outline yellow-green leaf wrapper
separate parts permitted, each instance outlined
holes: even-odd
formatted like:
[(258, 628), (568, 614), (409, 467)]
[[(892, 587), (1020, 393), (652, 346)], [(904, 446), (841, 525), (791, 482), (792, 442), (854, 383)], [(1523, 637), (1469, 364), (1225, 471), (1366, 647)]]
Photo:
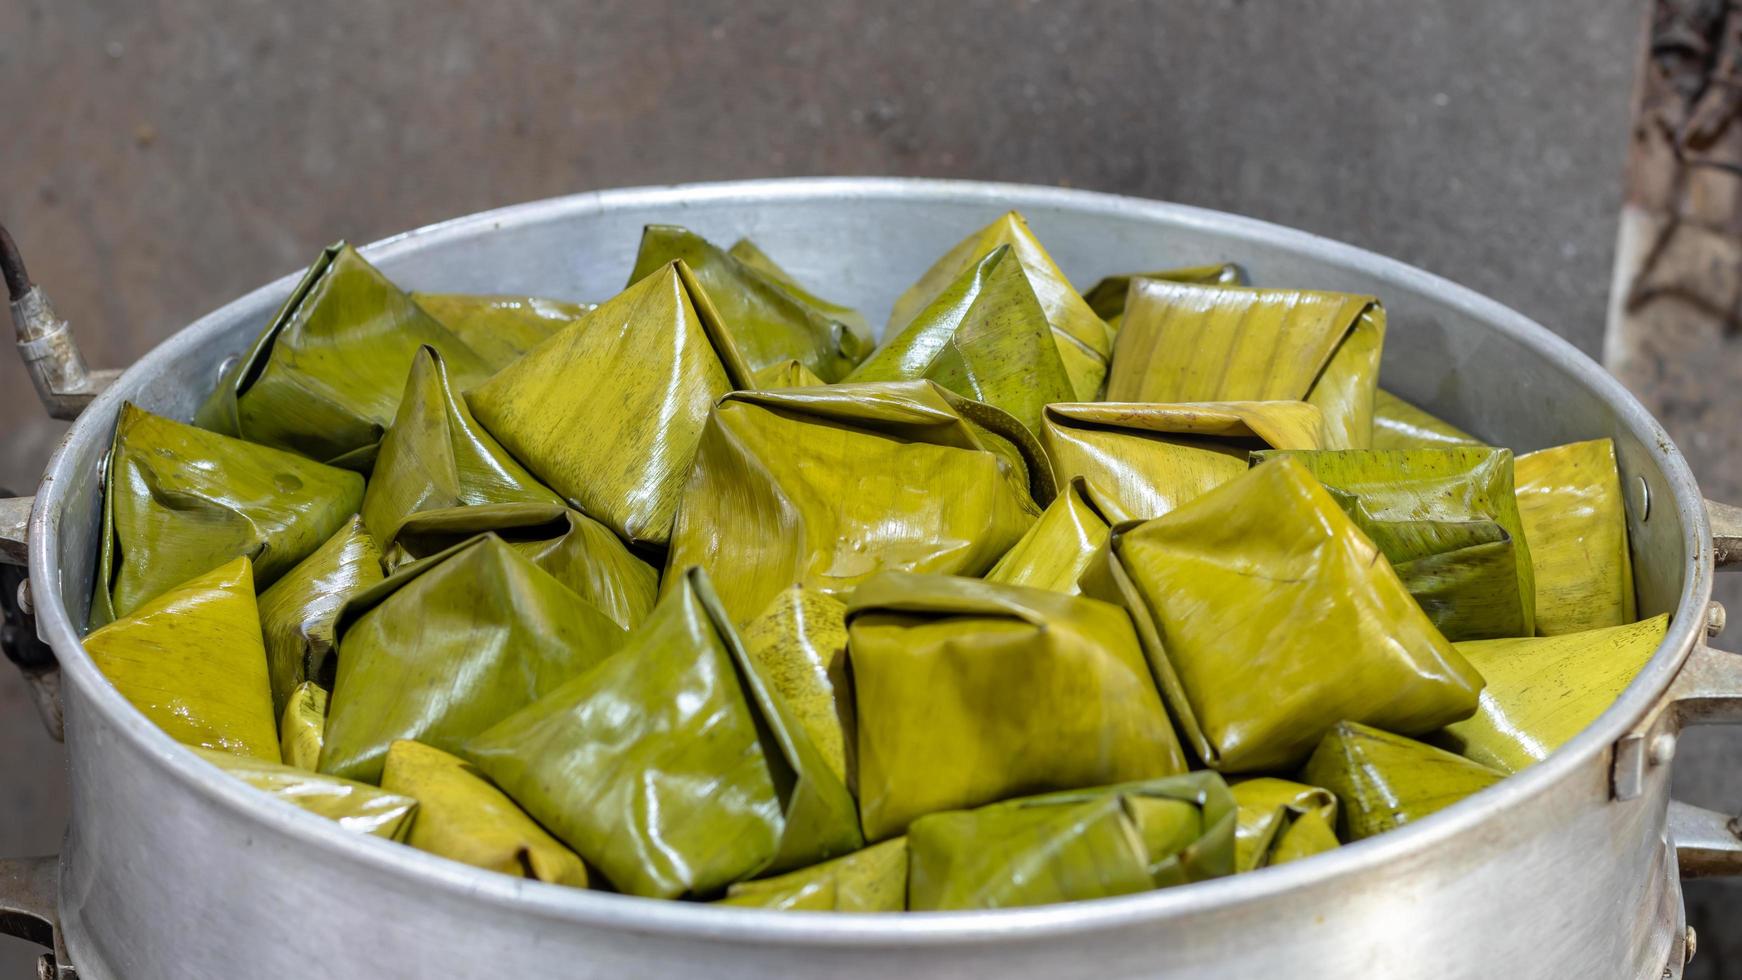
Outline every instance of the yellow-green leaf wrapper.
[(741, 634), (745, 650), (773, 691), (783, 700), (836, 777), (850, 786), (847, 737), (852, 708), (846, 693), (846, 605), (833, 596), (795, 586), (780, 593), (766, 610), (745, 626)]
[(324, 731), (330, 695), (326, 689), (312, 682), (305, 681), (297, 686), (290, 694), (280, 720), (280, 742), (281, 760), (284, 764), (311, 771), (318, 770), (319, 757), (324, 741)]
[(1112, 526), (1128, 520), (1129, 516), (1081, 477), (1073, 477), (1030, 529), (985, 576), (987, 582), (1038, 588), (1071, 594), (1080, 593), (1078, 580), (1096, 554), (1106, 543)]
[(1405, 400), (1381, 388), (1377, 392), (1374, 405), (1373, 440), (1372, 449), (1416, 449), (1482, 445), (1481, 441), (1460, 429)]
[(1624, 501), (1611, 439), (1602, 439), (1562, 445), (1517, 457), (1515, 471), (1518, 508), (1531, 549), (1535, 581), (1537, 634), (1550, 636), (1631, 623), (1637, 615)]
[(856, 912), (896, 912), (906, 910), (908, 863), (906, 838), (895, 838), (828, 861), (778, 876), (733, 884), (719, 904), (789, 910)]
[(596, 304), (525, 296), (411, 292), (411, 297), (423, 310), (450, 330), (478, 355), (491, 372), (499, 370), (576, 319), (595, 308)]
[(1245, 872), (1295, 859), (1336, 847), (1337, 798), (1329, 790), (1272, 777), (1258, 777), (1233, 783), (1230, 788), (1238, 809), (1236, 821), (1236, 865), (1238, 871)]
[(1082, 295), (1084, 299), (1095, 313), (1107, 322), (1110, 330), (1116, 333), (1121, 325), (1131, 281), (1135, 279), (1154, 279), (1210, 285), (1242, 286), (1249, 284), (1244, 269), (1235, 263), (1217, 263), (1150, 272), (1126, 274), (1104, 277)]
[(291, 766), (204, 749), (194, 749), (202, 758), (250, 786), (295, 806), (333, 821), (350, 832), (403, 841), (418, 807), (417, 800), (363, 783), (320, 774)]
[(271, 679), (275, 714), (283, 715), (294, 689), (310, 678), (319, 679), (331, 671), (330, 656), (335, 642), (334, 627), (342, 605), (353, 595), (381, 581), (384, 576), (379, 550), (358, 516), (354, 516), (315, 551), (259, 595), (258, 606)]
[(1338, 797), (1340, 808), (1339, 832), (1345, 839), (1360, 840), (1428, 816), (1504, 779), (1504, 774), (1433, 746), (1369, 726), (1344, 721), (1327, 733), (1302, 771), (1301, 781), (1327, 789)]

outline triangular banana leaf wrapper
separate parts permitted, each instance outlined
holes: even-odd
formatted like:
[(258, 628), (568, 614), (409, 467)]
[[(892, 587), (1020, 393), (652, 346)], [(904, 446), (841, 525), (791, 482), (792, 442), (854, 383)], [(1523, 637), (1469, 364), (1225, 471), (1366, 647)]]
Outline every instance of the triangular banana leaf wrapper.
[(200, 756), (220, 769), (254, 788), (307, 811), (332, 820), (348, 831), (398, 841), (405, 838), (420, 804), (415, 799), (359, 782), (319, 774), (291, 766), (204, 749), (194, 749)]
[(1337, 796), (1340, 806), (1339, 834), (1346, 840), (1360, 840), (1426, 817), (1502, 780), (1504, 774), (1433, 746), (1361, 724), (1343, 722), (1327, 733), (1302, 771), (1302, 782), (1325, 788)]
[(326, 689), (312, 682), (305, 681), (297, 686), (291, 693), (280, 720), (280, 740), (281, 760), (284, 764), (311, 771), (318, 770), (319, 757), (324, 741), (324, 731), (330, 695)]
[(270, 673), (275, 714), (283, 715), (295, 689), (309, 678), (319, 678), (329, 670), (328, 660), (334, 645), (334, 627), (342, 605), (353, 595), (381, 581), (384, 576), (380, 552), (359, 516), (354, 516), (327, 541), (258, 596), (259, 613)]
[(850, 325), (803, 301), (790, 285), (741, 260), (680, 226), (646, 225), (630, 280), (631, 285), (677, 260), (684, 261), (713, 302), (734, 343), (752, 372), (794, 358), (827, 383), (842, 380), (871, 349)]
[(535, 818), (583, 856), (621, 892), (650, 897), (707, 896), (759, 874), (802, 867), (856, 850), (863, 845), (852, 798), (746, 652), (702, 574), (686, 572), (618, 654), (470, 741), (463, 753)]
[(464, 760), (416, 741), (400, 740), (389, 746), (380, 788), (418, 800), (418, 810), (405, 841), (412, 847), (466, 864), (505, 874), (576, 887), (587, 888), (588, 876), (584, 863), (575, 853), (553, 837)]
[(1259, 777), (1234, 783), (1230, 788), (1238, 808), (1236, 827), (1236, 867), (1242, 873), (1336, 848), (1337, 797), (1328, 790), (1272, 777)]
[(1389, 565), (1299, 460), (1286, 456), (1263, 464), (1163, 517), (1114, 529), (1104, 558), (1091, 565), (1082, 582), (1085, 594), (1120, 601), (1131, 615), (1170, 712), (1205, 765), (1223, 772), (1273, 771), (1298, 764), (1334, 724), (1351, 718), (1401, 731), (1423, 734), (1472, 714), (1483, 679), (1429, 622)]
[(607, 616), (494, 535), (483, 535), (397, 572), (347, 603), (338, 623), (339, 653), (320, 771), (368, 782), (378, 781), (388, 747), (395, 739), (414, 739), (449, 751), (609, 657), (622, 645), (626, 632)]
[(873, 841), (897, 835), (924, 814), (974, 807), (1011, 797), (1160, 777), (1186, 771), (1185, 760), (1129, 620), (1117, 606), (1092, 599), (959, 577), (889, 573), (867, 580), (852, 595), (847, 616), (857, 732), (857, 792), (865, 835)]
[(896, 912), (905, 910), (909, 862), (905, 837), (889, 840), (823, 863), (770, 878), (732, 884), (720, 904), (725, 905), (799, 911)]
[(574, 320), (596, 308), (596, 304), (524, 296), (413, 292), (409, 295), (419, 307), (454, 333), (483, 360), (491, 372), (499, 370)]
[(984, 577), (987, 582), (1044, 589), (1070, 594), (1080, 594), (1079, 578), (1108, 539), (1112, 527), (1131, 518), (1082, 476), (1072, 478), (1029, 530)]
[[(1337, 451), (1293, 453), (1333, 495), (1362, 531), (1376, 544), (1430, 618), (1449, 639), (1464, 640), (1531, 635), (1535, 629), (1535, 585), (1532, 556), (1514, 490), (1513, 458), (1510, 450), (1471, 446), (1439, 449)], [(1260, 461), (1277, 454), (1260, 452), (1252, 458)]]
[(1443, 420), (1383, 389), (1378, 389), (1374, 404), (1372, 449), (1436, 449), (1483, 445), (1481, 441)]
[(1085, 477), (1131, 518), (1146, 519), (1166, 513), (1247, 471), (1250, 452), (1265, 449), (1318, 449), (1323, 443), (1322, 416), (1317, 408), (1301, 401), (1161, 404), (1100, 402), (1047, 405), (1041, 436), (1056, 479), (1061, 486), (1074, 477)]
[(1524, 532), (1530, 542), (1535, 581), (1536, 633), (1550, 636), (1630, 623), (1637, 617), (1624, 502), (1612, 440), (1602, 439), (1569, 444), (1519, 456), (1515, 465), (1517, 504)]
[(183, 743), (276, 762), (280, 755), (265, 654), (258, 622), (251, 565), (247, 558), (238, 558), (155, 597), (126, 616), (88, 634), (82, 642), (95, 664), (123, 696), (173, 739)]
[(1140, 279), (1133, 282), (1108, 377), (1106, 400), (1129, 402), (1175, 402), (1299, 400), (1316, 405), (1324, 415), (1325, 449), (1367, 448), (1372, 443), (1373, 411), (1385, 326), (1384, 308), (1373, 297), (1341, 293), (1220, 286)]
[(915, 821), (909, 833), (909, 908), (913, 911), (1018, 907), (1111, 897), (1233, 874), (1235, 806), (1226, 786), (1215, 773), (1195, 772), (1160, 779), (1007, 801), (972, 810), (933, 814)]
[(1132, 279), (1151, 279), (1207, 285), (1242, 286), (1249, 284), (1244, 268), (1234, 263), (1218, 263), (1141, 273), (1136, 273), (1104, 277), (1082, 295), (1090, 308), (1108, 324), (1110, 330), (1116, 333), (1121, 326), (1130, 285)]
[(255, 585), (267, 588), (341, 528), (362, 502), (363, 481), (357, 474), (316, 463), (296, 455), (210, 432), (156, 415), (125, 402), (122, 407), (106, 469), (102, 535), (90, 624), (96, 627), (133, 611), (149, 598), (243, 554), (253, 560)]
[(757, 271), (782, 288), (794, 299), (806, 307), (846, 326), (858, 338), (860, 350), (869, 351), (875, 346), (875, 336), (863, 315), (853, 308), (824, 299), (811, 292), (748, 238), (737, 240), (728, 250), (728, 254), (746, 266)]
[(806, 732), (831, 771), (848, 786), (854, 785), (849, 776), (849, 748), (845, 732), (851, 730), (851, 700), (846, 691), (847, 606), (835, 597), (795, 585), (779, 594), (769, 607), (742, 629), (743, 646), (760, 674)]
[(1014, 251), (1001, 244), (951, 282), (900, 331), (847, 378), (853, 382), (900, 381), (927, 378), (958, 394), (1004, 410), (1038, 434), (1042, 409), (1050, 403), (1074, 401), (1074, 389), (1059, 355), (1046, 316)]
[(1542, 760), (1586, 727), (1614, 701), (1656, 651), (1667, 631), (1668, 616), (1660, 615), (1641, 622), (1543, 638), (1514, 638), (1459, 643), (1458, 650), (1488, 680), (1475, 716), (1447, 727), (1443, 743), (1476, 762), (1510, 774)]
[(545, 484), (637, 546), (661, 546), (667, 541), (674, 513), (712, 405), (728, 392), (752, 386), (751, 374), (713, 306), (686, 265), (679, 260), (651, 273), (466, 394), (469, 407), (483, 427)]
[(959, 242), (895, 301), (886, 328), (886, 336), (896, 336), (922, 311), (987, 254), (1000, 246), (1009, 246), (1022, 267), (1046, 317), (1077, 401), (1092, 401), (1100, 396), (1112, 350), (1112, 335), (1104, 321), (1093, 312), (1038, 241), (1021, 215), (1013, 210)]
[(441, 351), (458, 388), (465, 389), (489, 376), (489, 364), (342, 241), (325, 249), (250, 349), (229, 370), (195, 416), (201, 427), (366, 472), (376, 444), (393, 417), (414, 356), (424, 344)]
[(882, 570), (982, 575), (1023, 535), (1053, 494), (1052, 476), (1038, 443), (1025, 427), (1005, 413), (950, 393), (929, 380), (841, 385), (770, 392), (735, 392), (722, 400), (707, 424), (671, 538), (666, 587), (676, 584), (676, 573), (694, 565), (706, 569), (728, 612), (740, 624), (761, 612), (779, 592), (795, 583), (839, 595)]
[(759, 390), (786, 388), (819, 386), (827, 384), (797, 360), (789, 359), (752, 372), (754, 387)]

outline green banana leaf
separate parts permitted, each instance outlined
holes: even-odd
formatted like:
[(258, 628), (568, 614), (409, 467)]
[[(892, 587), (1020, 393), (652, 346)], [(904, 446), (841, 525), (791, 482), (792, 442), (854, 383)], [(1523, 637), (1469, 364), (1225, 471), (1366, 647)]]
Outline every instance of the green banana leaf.
[(419, 808), (418, 800), (359, 782), (323, 775), (283, 764), (203, 749), (195, 749), (197, 754), (223, 771), (258, 790), (305, 810), (334, 821), (348, 831), (398, 841), (404, 839)]
[(1118, 601), (1129, 611), (1171, 714), (1205, 765), (1226, 773), (1272, 771), (1298, 764), (1332, 726), (1346, 718), (1411, 733), (1426, 733), (1473, 713), (1483, 679), (1428, 620), (1391, 567), (1298, 458), (1275, 458), (1159, 519), (1114, 528), (1107, 549), (1081, 581), (1086, 595)]
[(1114, 605), (1088, 598), (951, 576), (885, 573), (860, 584), (851, 597), (847, 619), (857, 735), (857, 793), (864, 832), (872, 841), (896, 836), (924, 814), (969, 808), (1016, 796), (1159, 777), (1185, 771), (1185, 760), (1128, 618)]
[(399, 740), (388, 748), (380, 788), (418, 800), (419, 807), (405, 842), (412, 847), (470, 865), (510, 875), (583, 888), (588, 886), (587, 868), (576, 854), (549, 834), (466, 761), (417, 741)]
[(423, 511), (470, 505), (518, 502), (560, 504), (562, 499), (537, 481), (476, 423), (467, 407), (451, 387), (441, 355), (426, 346), (414, 358), (394, 422), (383, 437), (362, 503), (362, 519), (377, 542), (392, 542), (406, 516)]
[(316, 683), (305, 681), (292, 691), (281, 717), (280, 726), (281, 761), (285, 764), (310, 771), (318, 770), (319, 757), (324, 741), (324, 732), (330, 692)]
[(455, 334), (483, 360), (491, 372), (499, 370), (570, 323), (595, 308), (597, 304), (525, 296), (411, 292), (410, 296), (419, 307)]
[(1655, 652), (1667, 632), (1668, 616), (1660, 615), (1640, 622), (1542, 638), (1515, 638), (1459, 643), (1458, 650), (1488, 680), (1475, 716), (1446, 727), (1445, 745), (1480, 764), (1507, 773), (1517, 772), (1543, 759), (1586, 727), (1613, 702)]
[(863, 315), (853, 308), (826, 300), (807, 290), (789, 273), (777, 264), (750, 239), (742, 237), (728, 249), (728, 254), (782, 288), (799, 303), (847, 327), (858, 338), (860, 350), (869, 351), (875, 346), (875, 336)]
[(1078, 579), (1107, 540), (1112, 526), (1131, 518), (1082, 476), (1071, 477), (1065, 488), (1043, 512), (1038, 520), (985, 576), (987, 582), (1044, 589), (1075, 595), (1079, 593)]
[[(1465, 446), (1445, 449), (1361, 450), (1291, 453), (1311, 471), (1387, 558), (1414, 597), (1449, 640), (1467, 640), (1530, 635), (1535, 631), (1535, 583), (1531, 552), (1514, 489), (1513, 457), (1510, 450)], [(1252, 457), (1260, 461), (1282, 453), (1259, 452)]]
[(856, 850), (863, 845), (852, 798), (745, 651), (703, 574), (685, 572), (620, 652), (470, 741), (463, 753), (535, 818), (575, 849), (624, 893), (651, 897), (706, 896), (760, 874), (797, 868)]
[(1296, 817), (1270, 852), (1268, 866), (1277, 866), (1335, 849), (1341, 845), (1336, 835), (1334, 819), (1329, 819), (1317, 810)]
[(98, 668), (131, 704), (172, 738), (184, 744), (277, 761), (279, 752), (266, 659), (257, 616), (251, 563), (244, 556), (189, 580), (136, 607), (131, 613), (86, 635), (83, 645)]
[(1317, 406), (1324, 415), (1325, 449), (1356, 449), (1372, 445), (1373, 411), (1386, 320), (1383, 308), (1373, 297), (1341, 293), (1221, 286), (1139, 279), (1132, 283), (1108, 378), (1106, 398), (1111, 401), (1162, 402), (1301, 400)]
[(1238, 809), (1236, 827), (1236, 866), (1240, 873), (1278, 864), (1339, 846), (1334, 831), (1337, 813), (1337, 797), (1327, 790), (1273, 777), (1259, 777), (1235, 782), (1230, 788)]
[(796, 583), (838, 596), (883, 569), (980, 576), (1021, 538), (1053, 494), (1051, 474), (1034, 436), (1006, 413), (955, 395), (929, 381), (837, 385), (772, 392), (735, 392), (722, 399), (707, 423), (671, 537), (665, 589), (678, 583), (677, 572), (693, 566), (705, 568), (734, 622), (742, 623), (764, 610), (779, 592)]
[(1074, 401), (1074, 389), (1060, 357), (1045, 314), (1014, 251), (1007, 245), (999, 245), (965, 270), (910, 320), (903, 329), (845, 379), (851, 382), (900, 381), (927, 378), (956, 393), (1005, 410), (1037, 434), (1040, 430), (1041, 412), (1048, 403)]
[(367, 782), (378, 781), (388, 747), (395, 739), (414, 739), (449, 751), (612, 655), (624, 643), (625, 632), (615, 622), (495, 535), (486, 534), (402, 569), (348, 601), (338, 620), (339, 657), (319, 771)]
[(468, 393), (468, 405), (481, 425), (541, 481), (636, 546), (664, 546), (709, 411), (722, 394), (751, 386), (751, 374), (694, 274), (680, 261), (659, 268)]
[(1373, 449), (1440, 449), (1461, 446), (1481, 446), (1481, 441), (1418, 407), (1381, 388), (1377, 391), (1373, 413)]
[(325, 466), (292, 454), (226, 437), (156, 415), (125, 402), (121, 409), (105, 474), (103, 525), (90, 625), (98, 626), (131, 612), (153, 596), (243, 554), (253, 559), (255, 585), (267, 588), (339, 530), (360, 505), (364, 483), (357, 474)]
[(1536, 632), (1547, 637), (1633, 622), (1636, 611), (1625, 507), (1612, 440), (1600, 439), (1554, 447), (1518, 457), (1515, 467), (1517, 504), (1524, 532), (1530, 542), (1535, 581)]
[(858, 912), (897, 912), (905, 910), (909, 860), (905, 837), (878, 843), (839, 858), (774, 877), (730, 885), (726, 897), (717, 904), (787, 910)]
[(329, 658), (334, 646), (334, 626), (342, 606), (349, 597), (381, 581), (384, 576), (379, 550), (358, 516), (354, 516), (315, 551), (259, 595), (258, 606), (271, 680), (275, 715), (283, 716), (296, 688), (310, 678), (321, 678), (330, 672)]
[(1077, 401), (1091, 401), (1100, 397), (1112, 348), (1112, 333), (1078, 293), (1032, 233), (1022, 215), (1012, 210), (961, 241), (929, 268), (926, 273), (895, 301), (887, 324), (886, 336), (897, 336), (923, 310), (985, 256), (1000, 246), (1008, 245), (1020, 263), (1050, 326)]
[(837, 693), (847, 691), (845, 651), (847, 646), (846, 605), (835, 597), (796, 585), (779, 593), (769, 607), (743, 628), (742, 639), (745, 650), (776, 695), (781, 698), (822, 756), (830, 771), (847, 786), (851, 785), (847, 731), (851, 730), (851, 698)]
[(753, 372), (753, 387), (758, 390), (769, 390), (782, 388), (819, 386), (827, 384), (797, 360), (789, 359)]
[(827, 383), (842, 380), (871, 349), (850, 325), (803, 301), (788, 284), (731, 255), (682, 227), (655, 224), (645, 226), (630, 283), (635, 283), (680, 259), (692, 270), (696, 281), (712, 300), (735, 345), (752, 372), (794, 358)]
[(1249, 452), (1261, 449), (1317, 449), (1323, 444), (1322, 416), (1318, 409), (1301, 401), (1159, 404), (1105, 402), (1049, 405), (1041, 438), (1059, 485), (1081, 475), (1110, 495), (1112, 502), (1131, 517), (1149, 519), (1166, 513), (1246, 471)]
[(458, 387), (465, 389), (489, 376), (490, 367), (482, 358), (346, 244), (340, 241), (324, 250), (253, 345), (224, 376), (194, 418), (200, 427), (367, 472), (376, 444), (395, 413), (412, 360), (421, 346), (430, 345), (442, 353)]
[(1248, 280), (1244, 268), (1234, 263), (1219, 263), (1150, 272), (1118, 275), (1104, 277), (1082, 295), (1084, 299), (1093, 311), (1107, 323), (1111, 331), (1116, 334), (1122, 323), (1130, 282), (1134, 279), (1153, 279), (1210, 285), (1248, 286)]
[(1302, 771), (1302, 781), (1335, 793), (1340, 805), (1339, 834), (1347, 840), (1360, 840), (1424, 818), (1502, 780), (1504, 774), (1430, 745), (1362, 724), (1342, 722), (1326, 733)]

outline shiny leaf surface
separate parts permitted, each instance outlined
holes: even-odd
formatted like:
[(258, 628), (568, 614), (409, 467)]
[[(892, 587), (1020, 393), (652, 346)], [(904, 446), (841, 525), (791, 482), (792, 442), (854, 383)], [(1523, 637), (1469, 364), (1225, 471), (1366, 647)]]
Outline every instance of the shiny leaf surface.
[(1243, 286), (1249, 284), (1244, 269), (1235, 263), (1218, 263), (1141, 273), (1136, 273), (1104, 277), (1082, 295), (1093, 311), (1107, 323), (1111, 331), (1116, 333), (1122, 323), (1130, 282), (1134, 279), (1153, 279), (1209, 285)]
[(854, 309), (822, 298), (808, 290), (753, 242), (748, 238), (736, 241), (728, 250), (728, 254), (750, 268), (759, 272), (784, 290), (802, 305), (846, 326), (858, 338), (860, 350), (869, 351), (875, 346), (875, 337), (863, 315)]
[(770, 878), (732, 884), (721, 904), (775, 909), (854, 912), (897, 912), (906, 909), (908, 870), (907, 843), (905, 837), (892, 839), (816, 865)]
[(1624, 500), (1611, 439), (1601, 439), (1554, 447), (1518, 457), (1515, 468), (1518, 509), (1525, 533), (1530, 542), (1535, 584), (1537, 634), (1550, 636), (1630, 623), (1637, 617)]
[(205, 749), (194, 749), (203, 759), (252, 787), (293, 805), (333, 821), (350, 832), (403, 841), (418, 807), (417, 800), (363, 783), (315, 773), (299, 768), (253, 758), (244, 758)]
[(596, 304), (523, 296), (412, 292), (410, 296), (419, 307), (450, 330), (477, 354), (491, 372), (497, 371), (586, 313), (596, 308)]
[(1234, 783), (1230, 788), (1237, 807), (1236, 840), (1236, 865), (1238, 871), (1245, 872), (1302, 857), (1338, 846), (1334, 831), (1337, 815), (1337, 800), (1334, 794), (1322, 788), (1271, 777), (1259, 777)]
[(847, 644), (846, 605), (833, 596), (795, 586), (781, 592), (769, 607), (742, 629), (742, 642), (757, 670), (805, 730), (833, 774), (849, 786), (846, 723), (852, 712), (846, 696), (845, 653)]
[(334, 644), (334, 626), (342, 605), (353, 595), (381, 581), (384, 577), (380, 554), (360, 517), (355, 515), (328, 540), (258, 597), (259, 614), (270, 672), (275, 713), (283, 716), (294, 689), (310, 678), (321, 679), (333, 669), (329, 660)]
[(312, 682), (305, 681), (297, 686), (290, 694), (280, 720), (280, 742), (281, 760), (284, 764), (311, 771), (318, 770), (319, 757), (324, 741), (324, 731), (330, 696), (326, 689)]
[(1345, 839), (1358, 840), (1422, 819), (1500, 781), (1505, 775), (1462, 757), (1405, 737), (1357, 723), (1344, 722), (1329, 730), (1302, 771), (1303, 782), (1325, 788), (1337, 796), (1341, 808), (1339, 831)]
[(1482, 445), (1481, 441), (1426, 411), (1383, 389), (1379, 389), (1374, 402), (1373, 449), (1427, 449)]
[(985, 576), (987, 582), (1044, 589), (1071, 594), (1079, 594), (1078, 579), (1087, 568), (1098, 550), (1106, 544), (1112, 526), (1130, 519), (1121, 509), (1081, 477), (1072, 477), (1059, 495), (1042, 513), (1039, 519)]

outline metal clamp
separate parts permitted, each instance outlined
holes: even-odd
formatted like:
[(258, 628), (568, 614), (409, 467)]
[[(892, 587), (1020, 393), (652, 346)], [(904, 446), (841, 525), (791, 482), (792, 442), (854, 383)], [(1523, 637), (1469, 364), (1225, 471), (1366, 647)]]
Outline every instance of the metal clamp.
[[(1644, 764), (1667, 763), (1673, 756), (1676, 733), (1686, 725), (1742, 723), (1742, 656), (1700, 644), (1694, 648), (1667, 694), (1668, 709), (1655, 727), (1646, 729)], [(1742, 818), (1671, 800), (1668, 818), (1668, 835), (1675, 848), (1682, 877), (1742, 876)], [(1619, 789), (1627, 775), (1624, 755), (1630, 735), (1616, 745), (1616, 785)]]
[(24, 939), (48, 949), (38, 960), (38, 980), (76, 980), (77, 975), (66, 949), (58, 921), (57, 888), (59, 865), (58, 856), (16, 859), (0, 859), (0, 933)]
[(19, 354), (50, 417), (63, 420), (74, 420), (94, 398), (114, 382), (121, 372), (113, 370), (92, 371), (87, 366), (67, 322), (56, 314), (46, 294), (31, 281), (20, 254), (9, 233), (0, 225), (0, 270), (6, 281)]

